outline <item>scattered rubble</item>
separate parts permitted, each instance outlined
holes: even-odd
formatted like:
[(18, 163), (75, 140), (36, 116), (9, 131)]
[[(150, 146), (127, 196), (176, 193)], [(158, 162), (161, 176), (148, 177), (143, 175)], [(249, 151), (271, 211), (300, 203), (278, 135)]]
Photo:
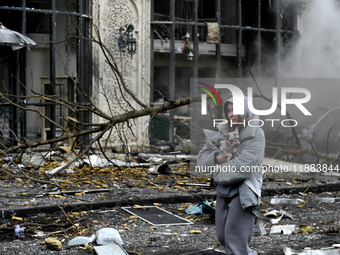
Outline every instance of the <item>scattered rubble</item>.
[[(41, 238), (55, 237), (60, 240), (61, 248), (60, 253), (75, 254), (108, 254), (112, 251), (128, 254), (172, 254), (193, 254), (200, 250), (208, 252), (223, 250), (218, 241), (215, 232), (213, 207), (211, 203), (217, 195), (210, 185), (208, 179), (189, 176), (188, 156), (152, 154), (139, 154), (135, 156), (112, 154), (108, 159), (97, 156), (89, 157), (72, 166), (73, 172), (60, 172), (45, 183), (26, 178), (22, 175), (11, 179), (6, 172), (13, 173), (10, 167), (0, 173), (0, 222), (1, 254), (13, 254), (26, 249), (28, 254), (45, 254), (40, 245)], [(262, 234), (257, 224), (254, 231), (251, 247), (261, 254), (289, 254), (280, 246), (273, 246), (273, 242), (283, 244), (294, 254), (310, 251), (336, 251), (340, 250), (336, 245), (340, 243), (339, 228), (339, 177), (326, 175), (310, 176), (305, 173), (284, 176), (274, 175), (265, 177), (263, 185), (263, 202), (259, 208), (261, 212), (276, 221), (281, 220), (274, 225), (264, 224), (265, 232), (270, 234)], [(19, 169), (32, 178), (47, 176), (48, 171), (52, 171), (68, 163), (71, 158), (66, 150), (43, 156), (44, 166), (21, 165)], [(125, 207), (156, 207), (179, 219), (183, 219), (191, 224), (178, 225), (166, 223), (162, 225), (152, 225), (149, 221), (135, 214), (127, 213)], [(98, 246), (96, 240), (96, 232), (105, 228), (117, 230), (124, 243), (119, 245), (109, 244)], [(20, 163), (14, 154), (13, 159), (0, 162), (9, 166)], [(15, 234), (15, 229), (24, 229), (24, 237)], [(125, 163), (120, 165), (112, 164), (116, 159)], [(72, 240), (76, 240), (80, 242), (69, 247)]]

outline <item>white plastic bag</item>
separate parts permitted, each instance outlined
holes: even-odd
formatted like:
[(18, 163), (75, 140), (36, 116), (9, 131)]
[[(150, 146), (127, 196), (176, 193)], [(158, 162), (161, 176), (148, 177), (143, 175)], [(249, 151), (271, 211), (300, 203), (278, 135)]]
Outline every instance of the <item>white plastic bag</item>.
[(116, 242), (119, 244), (123, 244), (123, 242), (119, 233), (116, 229), (110, 228), (105, 228), (98, 230), (96, 233), (96, 240), (97, 244), (102, 245), (108, 244), (111, 243)]
[(95, 239), (98, 245), (102, 245), (109, 244), (115, 242), (122, 245), (123, 243), (122, 239), (119, 233), (116, 229), (110, 228), (104, 228), (97, 231), (96, 234), (89, 237), (80, 236), (76, 237), (69, 241), (68, 246), (71, 246), (82, 245), (86, 243), (92, 243)]
[(82, 245), (86, 243), (90, 243), (94, 241), (95, 237), (95, 235), (93, 235), (90, 237), (79, 236), (72, 239), (68, 242), (68, 246), (71, 246)]

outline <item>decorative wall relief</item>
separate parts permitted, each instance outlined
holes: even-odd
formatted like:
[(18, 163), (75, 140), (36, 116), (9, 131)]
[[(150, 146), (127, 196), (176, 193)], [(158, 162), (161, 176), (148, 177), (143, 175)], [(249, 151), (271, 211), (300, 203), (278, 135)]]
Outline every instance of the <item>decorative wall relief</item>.
[[(125, 83), (128, 89), (132, 91), (143, 103), (149, 104), (150, 92), (149, 88), (150, 80), (150, 1), (95, 0), (93, 4), (98, 6), (93, 8), (94, 19), (100, 27), (101, 38), (103, 42), (112, 52), (119, 70), (124, 78)], [(98, 99), (99, 104), (106, 113), (112, 112), (113, 115), (117, 115), (127, 111), (140, 108), (124, 90), (118, 83), (110, 66), (105, 62), (105, 58), (98, 48), (94, 46), (94, 58), (99, 64), (99, 71), (93, 72), (101, 78), (94, 77), (94, 81), (99, 82), (103, 84), (102, 89), (99, 84), (93, 84), (97, 89)], [(118, 45), (119, 29), (130, 24), (134, 26), (133, 36), (137, 41), (137, 53), (131, 58), (130, 54), (120, 52)], [(148, 143), (148, 136), (146, 135), (148, 128), (148, 117), (144, 117), (131, 122), (131, 130), (137, 135), (133, 136), (129, 130), (121, 129), (124, 133), (131, 144)], [(112, 143), (119, 145), (122, 141), (115, 132), (111, 136)], [(110, 106), (106, 103), (108, 98)], [(101, 95), (98, 94), (101, 90)]]

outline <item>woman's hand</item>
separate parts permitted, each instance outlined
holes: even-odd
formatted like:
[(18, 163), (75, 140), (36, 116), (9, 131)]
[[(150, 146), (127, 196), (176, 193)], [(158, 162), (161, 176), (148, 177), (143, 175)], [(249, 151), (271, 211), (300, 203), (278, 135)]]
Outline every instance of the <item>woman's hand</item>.
[(218, 161), (219, 165), (220, 163), (224, 163), (227, 162), (227, 158), (223, 156), (220, 154), (219, 155), (215, 157), (217, 163)]

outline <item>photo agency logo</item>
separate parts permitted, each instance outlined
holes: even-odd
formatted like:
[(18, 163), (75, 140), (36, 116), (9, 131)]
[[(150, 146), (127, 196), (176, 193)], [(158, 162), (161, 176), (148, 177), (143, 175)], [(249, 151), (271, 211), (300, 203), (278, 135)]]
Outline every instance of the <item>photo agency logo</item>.
[[(247, 87), (247, 98), (245, 98), (242, 90), (237, 86), (230, 84), (215, 84), (214, 87), (201, 82), (196, 83), (203, 85), (212, 91), (214, 95), (207, 89), (200, 87), (196, 87), (207, 93), (205, 94), (201, 94), (201, 115), (207, 115), (207, 94), (213, 99), (216, 107), (217, 103), (214, 94), (216, 96), (222, 106), (223, 104), (220, 96), (215, 89), (226, 89), (231, 92), (233, 99), (233, 114), (238, 115), (244, 115), (245, 110), (244, 107), (245, 106), (244, 101), (247, 100), (249, 110), (253, 115), (266, 116), (273, 114), (276, 110), (278, 106), (278, 87), (272, 87), (272, 97), (271, 107), (268, 109), (255, 109), (253, 102), (253, 87)], [(312, 115), (303, 104), (307, 103), (311, 99), (311, 95), (310, 91), (304, 88), (292, 87), (281, 87), (280, 92), (281, 96), (280, 100), (281, 110), (281, 116), (287, 116), (287, 105), (295, 105), (304, 115), (308, 116)], [(274, 123), (281, 122), (282, 127), (295, 127), (299, 123), (294, 119), (263, 119), (258, 120), (243, 120), (243, 122), (231, 123), (229, 125), (243, 124), (243, 126), (248, 125), (254, 127), (262, 127), (265, 122), (271, 123), (271, 126), (274, 127)], [(213, 127), (220, 123), (228, 123), (228, 120), (224, 119), (213, 119)], [(305, 96), (301, 98), (291, 98), (292, 93), (299, 93)], [(252, 123), (257, 123), (256, 126)]]
[[(207, 95), (208, 94), (213, 100), (216, 107), (217, 105), (217, 103), (212, 93), (206, 89), (201, 87), (197, 87), (197, 88), (202, 90), (207, 93), (207, 94), (202, 94), (201, 95), (201, 114), (203, 115), (207, 115)], [(211, 86), (205, 83), (199, 82), (196, 83), (203, 85), (212, 91), (218, 99), (220, 103), (221, 107), (223, 105), (222, 101), (219, 95), (215, 89)]]

